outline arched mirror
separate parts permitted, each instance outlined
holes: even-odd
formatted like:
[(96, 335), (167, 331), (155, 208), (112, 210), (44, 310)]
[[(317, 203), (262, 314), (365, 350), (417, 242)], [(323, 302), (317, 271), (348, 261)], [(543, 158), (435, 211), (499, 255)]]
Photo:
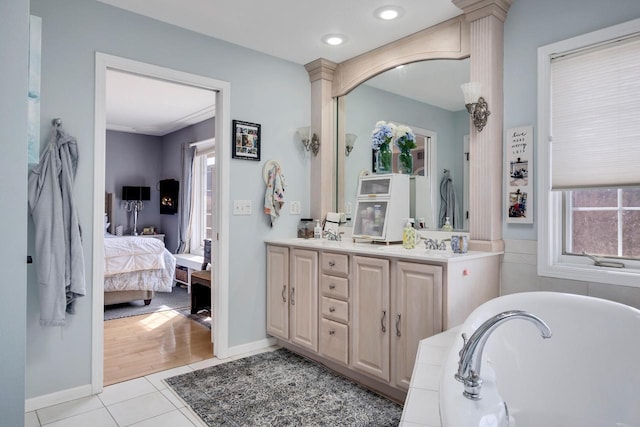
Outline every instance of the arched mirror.
[[(437, 59), (411, 63), (391, 69), (364, 82), (337, 100), (338, 106), (338, 131), (348, 135), (344, 140), (356, 139), (351, 150), (338, 151), (338, 156), (344, 156), (344, 170), (337, 174), (337, 205), (340, 211), (349, 213), (355, 207), (356, 191), (359, 176), (375, 172), (375, 166), (371, 135), (377, 122), (382, 121), (409, 126), (416, 136), (417, 147), (411, 151), (414, 159), (411, 181), (411, 215), (417, 219), (423, 218), (428, 229), (438, 229), (443, 225), (445, 208), (457, 210), (454, 228), (468, 230), (468, 153), (469, 115), (466, 110), (460, 85), (469, 81), (469, 58), (461, 60)], [(446, 171), (450, 175), (455, 200), (449, 191), (445, 199), (441, 199), (441, 185)], [(396, 173), (398, 150), (395, 146), (392, 164)]]

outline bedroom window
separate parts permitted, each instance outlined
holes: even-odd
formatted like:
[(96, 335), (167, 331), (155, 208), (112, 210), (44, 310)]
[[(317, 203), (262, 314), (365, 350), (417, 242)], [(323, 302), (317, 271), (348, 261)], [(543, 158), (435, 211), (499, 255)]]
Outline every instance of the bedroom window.
[(538, 274), (544, 276), (640, 287), (640, 169), (637, 164), (640, 157), (640, 122), (634, 107), (640, 94), (640, 19), (626, 23), (539, 48), (538, 53), (538, 83), (539, 121), (538, 152), (540, 160), (539, 189), (540, 193), (538, 239)]
[(213, 140), (208, 140), (197, 144), (197, 148), (196, 157), (194, 163), (193, 187), (194, 195), (194, 207), (192, 217), (192, 230), (191, 253), (202, 255), (204, 254), (204, 239), (212, 239), (215, 226), (215, 198), (213, 193), (215, 173), (215, 162), (216, 158)]

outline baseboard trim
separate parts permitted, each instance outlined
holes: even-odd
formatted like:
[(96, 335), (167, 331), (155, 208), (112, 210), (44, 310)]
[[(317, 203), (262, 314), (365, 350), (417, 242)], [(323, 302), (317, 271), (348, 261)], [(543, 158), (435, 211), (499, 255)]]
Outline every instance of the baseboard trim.
[(25, 413), (46, 407), (63, 403), (73, 400), (92, 395), (92, 388), (91, 384), (85, 385), (52, 393), (27, 399), (25, 401)]
[(219, 354), (217, 357), (221, 359), (225, 359), (231, 357), (239, 356), (240, 355), (258, 350), (275, 345), (277, 341), (273, 338), (267, 338), (260, 340), (236, 346), (227, 348), (224, 354)]

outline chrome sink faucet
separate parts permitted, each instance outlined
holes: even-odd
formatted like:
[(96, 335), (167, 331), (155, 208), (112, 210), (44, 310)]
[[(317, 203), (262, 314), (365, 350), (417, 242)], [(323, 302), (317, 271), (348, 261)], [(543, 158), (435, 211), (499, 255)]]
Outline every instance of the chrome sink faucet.
[(446, 242), (450, 241), (450, 239), (444, 239), (440, 241), (436, 239), (426, 238), (428, 239), (424, 239), (426, 249), (430, 249), (434, 250), (445, 251), (446, 249)]
[(342, 241), (341, 236), (345, 233), (343, 232), (335, 232), (334, 230), (328, 229), (330, 230), (325, 230), (323, 233), (323, 237), (327, 238), (327, 240), (332, 241)]
[(551, 338), (552, 332), (548, 325), (538, 317), (530, 313), (519, 310), (513, 310), (500, 313), (487, 320), (473, 333), (468, 340), (466, 334), (461, 334), (464, 342), (462, 350), (458, 353), (460, 357), (458, 367), (458, 371), (455, 375), (455, 379), (463, 383), (464, 387), (463, 395), (469, 399), (474, 400), (481, 400), (480, 391), (482, 384), (482, 380), (480, 376), (481, 363), (484, 347), (488, 338), (498, 326), (512, 319), (523, 319), (532, 322), (539, 330), (543, 338)]

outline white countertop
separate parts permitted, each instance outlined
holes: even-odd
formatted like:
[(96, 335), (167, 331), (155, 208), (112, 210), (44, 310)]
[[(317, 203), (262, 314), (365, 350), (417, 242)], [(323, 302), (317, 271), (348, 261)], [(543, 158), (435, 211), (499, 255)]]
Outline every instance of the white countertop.
[(413, 249), (404, 249), (401, 244), (393, 244), (389, 245), (378, 243), (361, 242), (355, 243), (351, 239), (340, 241), (333, 241), (322, 239), (284, 238), (286, 239), (266, 239), (265, 243), (270, 244), (279, 245), (341, 253), (349, 253), (388, 257), (444, 263), (458, 262), (473, 259), (489, 257), (501, 255), (503, 252), (490, 252), (470, 251), (464, 254), (453, 253), (449, 251), (427, 250), (422, 242)]

